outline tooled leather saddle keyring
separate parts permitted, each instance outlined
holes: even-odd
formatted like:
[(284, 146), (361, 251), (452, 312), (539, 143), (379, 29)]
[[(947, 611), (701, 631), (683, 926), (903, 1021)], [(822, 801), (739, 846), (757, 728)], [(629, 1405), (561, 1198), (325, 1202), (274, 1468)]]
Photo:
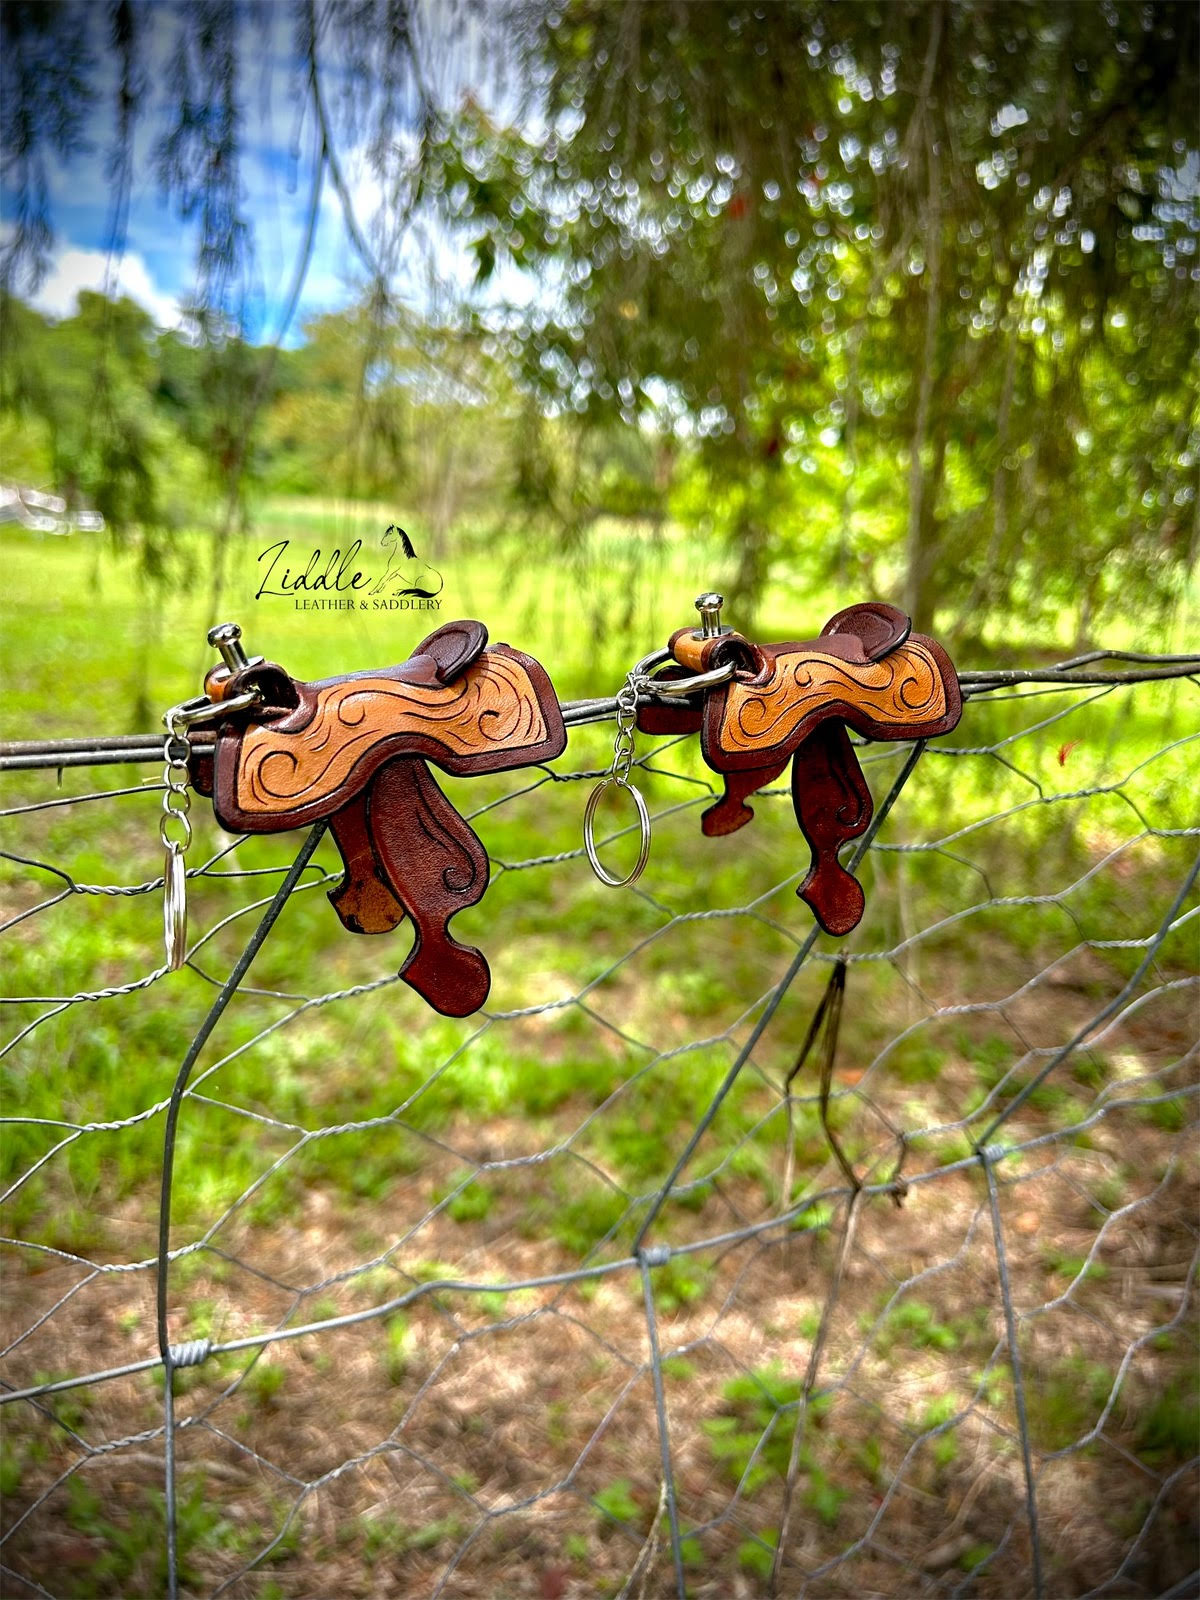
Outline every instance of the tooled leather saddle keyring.
[(910, 619), (890, 604), (871, 602), (854, 605), (834, 615), (815, 639), (759, 646), (719, 623), (721, 596), (705, 594), (697, 602), (703, 627), (675, 631), (668, 646), (676, 665), (663, 675), (666, 679), (733, 668), (732, 675), (707, 691), (702, 705), (640, 706), (637, 727), (653, 735), (700, 731), (704, 759), (724, 780), (724, 795), (702, 815), (702, 831), (710, 837), (732, 833), (753, 819), (746, 798), (782, 774), (790, 758), (792, 796), (797, 822), (813, 854), (810, 869), (797, 891), (827, 933), (842, 936), (857, 926), (865, 907), (862, 887), (838, 861), (839, 848), (868, 829), (874, 805), (846, 729), (873, 740), (917, 740), (948, 733), (958, 724), (963, 704), (957, 674), (944, 648), (931, 638), (911, 632)]
[[(167, 712), (162, 833), (166, 965), (175, 969), (185, 960), (188, 785), (212, 797), (217, 820), (231, 832), (274, 833), (326, 820), (343, 859), (344, 879), (328, 896), (347, 930), (365, 934), (388, 933), (408, 917), (416, 938), (398, 975), (445, 1015), (466, 1016), (485, 1003), (491, 975), (482, 952), (451, 937), (447, 924), (456, 912), (478, 903), (487, 888), (490, 864), (481, 841), (440, 791), (426, 763), (455, 776), (496, 772), (552, 760), (566, 748), (564, 714), (546, 672), (535, 659), (502, 643), (488, 648), (484, 624), (463, 620), (437, 629), (401, 665), (305, 683), (263, 658), (247, 659), (236, 624), (222, 624), (208, 635), (224, 659), (205, 678), (205, 694)], [(731, 834), (753, 818), (746, 798), (780, 775), (791, 759), (793, 807), (813, 857), (799, 892), (827, 933), (847, 934), (863, 916), (864, 891), (837, 859), (840, 846), (865, 832), (872, 815), (871, 797), (846, 728), (871, 739), (920, 740), (952, 730), (963, 705), (955, 668), (938, 642), (911, 632), (908, 618), (888, 604), (864, 603), (837, 613), (815, 639), (760, 646), (719, 624), (720, 596), (699, 599), (703, 627), (675, 631), (668, 646), (639, 661), (614, 702), (581, 702), (575, 721), (617, 714), (613, 769), (593, 793), (585, 817), (585, 846), (598, 875), (613, 887), (636, 879), (648, 858), (650, 818), (630, 778), (633, 727), (658, 735), (700, 731), (704, 759), (724, 778), (724, 794), (701, 818), (705, 835)], [(638, 808), (642, 844), (635, 871), (622, 881), (600, 868), (593, 833), (596, 803), (610, 785), (629, 792)], [(190, 743), (190, 730), (199, 723), (217, 724), (215, 744)]]
[(469, 620), (447, 624), (428, 636), (402, 665), (308, 683), (293, 679), (279, 664), (245, 657), (236, 625), (224, 624), (208, 635), (225, 659), (208, 673), (200, 715), (176, 707), (174, 727), (203, 719), (219, 724), (214, 748), (191, 751), (190, 780), (200, 793), (211, 795), (217, 819), (230, 832), (270, 833), (298, 828), (326, 818), (345, 865), (344, 878), (328, 897), (347, 930), (364, 934), (388, 933), (408, 917), (416, 937), (399, 975), (438, 1012), (465, 1017), (485, 1003), (491, 975), (482, 951), (455, 940), (447, 928), (451, 916), (481, 900), (489, 880), (488, 856), (478, 836), (445, 797), (428, 770), (427, 762), (454, 776), (490, 773), (547, 761), (563, 753), (567, 735), (558, 701), (548, 676), (537, 660), (503, 643), (489, 647), (485, 625)]

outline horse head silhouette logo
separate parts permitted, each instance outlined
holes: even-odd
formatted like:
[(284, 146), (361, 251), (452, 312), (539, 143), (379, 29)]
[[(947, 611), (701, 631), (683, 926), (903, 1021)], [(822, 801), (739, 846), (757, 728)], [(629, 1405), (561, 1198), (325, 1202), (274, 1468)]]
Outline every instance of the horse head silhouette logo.
[(410, 537), (401, 526), (393, 524), (388, 526), (381, 538), (381, 544), (387, 554), (387, 569), (369, 592), (373, 595), (407, 596), (430, 599), (435, 597), (444, 586), (441, 572), (418, 556)]

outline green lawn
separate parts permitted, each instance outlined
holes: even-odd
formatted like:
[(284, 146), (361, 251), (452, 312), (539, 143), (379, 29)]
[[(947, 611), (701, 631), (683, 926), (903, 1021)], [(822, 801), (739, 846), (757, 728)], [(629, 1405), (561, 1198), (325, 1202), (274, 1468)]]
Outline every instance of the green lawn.
[[(595, 883), (578, 853), (584, 788), (521, 772), (446, 785), (463, 810), (483, 810), (477, 825), (497, 866), (486, 901), (455, 921), (456, 935), (489, 949), (496, 978), (491, 1004), (507, 1010), (565, 1000), (532, 1043), (515, 1027), (488, 1035), (485, 1070), (448, 1074), (419, 1096), (420, 1116), (441, 1127), (456, 1115), (549, 1114), (583, 1085), (598, 1103), (655, 1051), (725, 1032), (784, 962), (808, 923), (787, 880), (808, 862), (784, 789), (758, 803), (757, 823), (727, 841), (703, 841), (696, 817), (711, 778), (690, 741), (670, 747), (641, 781), (661, 820), (643, 895), (615, 896)], [(1187, 825), (1196, 745), (1160, 752), (1190, 731), (1188, 683), (1091, 699), (971, 704), (947, 747), (985, 746), (1072, 705), (1069, 715), (986, 756), (927, 756), (881, 841), (924, 839), (919, 854), (873, 856), (864, 869), (873, 914), (849, 948), (866, 948), (961, 911), (967, 916), (920, 940), (920, 957), (986, 972), (997, 951), (1032, 961), (1072, 934), (1115, 939), (1141, 931), (1143, 900), (1159, 904), (1187, 851), (1187, 840), (1148, 838), (1127, 853), (1119, 875), (1093, 870), (1107, 852), (1141, 830), (1135, 807), (1162, 831)], [(253, 599), (259, 550), (286, 529), (301, 551), (314, 539), (325, 549), (377, 525), (383, 510), (347, 516), (302, 504), (271, 508), (258, 533), (234, 541), (221, 614), (242, 621), (247, 645), (310, 677), (399, 660), (437, 622), (467, 613), (542, 658), (563, 697), (614, 691), (624, 667), (683, 622), (711, 570), (690, 544), (612, 527), (584, 585), (565, 559), (550, 554), (498, 569), (484, 541), (466, 535), (444, 558), (443, 611), (433, 616), (298, 612), (286, 599)], [(158, 708), (198, 690), (209, 618), (199, 539), (182, 541), (178, 564), (195, 576), (150, 596), (131, 579), (128, 563), (74, 541), (7, 536), (4, 731), (7, 737), (152, 730)], [(415, 1093), (430, 1065), (472, 1032), (472, 1023), (432, 1020), (402, 987), (377, 1003), (334, 1004), (310, 1027), (270, 1036), (239, 1068), (239, 1087), (253, 1099), (277, 1096), (281, 1073), (313, 1123), (384, 1112)], [(183, 973), (169, 985), (48, 1022), (6, 1063), (8, 1090), (25, 1112), (87, 1120), (126, 1115), (145, 1102), (185, 1043), (208, 984)], [(157, 960), (158, 898), (82, 895), (18, 926), (6, 968), (7, 992), (53, 995), (131, 979)], [(159, 871), (156, 795), (40, 811), (5, 823), (5, 849), (64, 869), (81, 883), (146, 882)], [(288, 909), (288, 936), (270, 942), (255, 967), (257, 987), (315, 994), (375, 979), (398, 964), (406, 939), (360, 940), (344, 934), (315, 883)], [(70, 1231), (106, 1182), (134, 1192), (156, 1163), (154, 1124), (110, 1155), (103, 1140), (82, 1139), (19, 1193), (20, 1217)], [(688, 1091), (638, 1135), (609, 1128), (617, 1171), (639, 1189), (665, 1165), (676, 1125), (688, 1122), (729, 1057), (725, 1046), (689, 1057)], [(276, 880), (236, 875), (193, 883), (193, 927), (239, 914), (205, 946), (199, 961), (212, 978), (226, 970), (251, 927), (254, 905)], [(220, 1134), (222, 1162), (197, 1190), (196, 1217), (244, 1188), (260, 1154), (255, 1126), (236, 1120)], [(314, 1084), (304, 1066), (317, 1035), (335, 1058), (345, 1028), (378, 1045), (393, 1067), (365, 1088), (355, 1073), (323, 1070)], [(870, 1001), (853, 1025), (866, 1046), (904, 987), (893, 963), (857, 972)], [(59, 886), (51, 873), (0, 861), (4, 906), (21, 911)], [(114, 789), (158, 780), (158, 768), (113, 767), (66, 773), (64, 793)], [(836, 600), (807, 606), (779, 591), (762, 632), (814, 630)], [(561, 774), (607, 765), (611, 728), (576, 729)], [(605, 1033), (572, 998), (596, 981), (639, 1046)], [(253, 1037), (281, 1006), (246, 998), (222, 1027), (227, 1048)], [(235, 858), (248, 871), (280, 867), (293, 840), (251, 839)], [(51, 773), (7, 775), (7, 804), (44, 800), (55, 791)], [(45, 1132), (29, 1130), (8, 1141), (5, 1162), (13, 1174), (45, 1147)], [(200, 800), (192, 866), (227, 845)], [(734, 1147), (772, 1099), (750, 1092), (724, 1131)], [(370, 1165), (339, 1159), (325, 1146), (318, 1164), (352, 1186), (371, 1185)], [(877, 794), (899, 765), (895, 747), (870, 750), (866, 769)], [(1079, 888), (1061, 903), (993, 906), (989, 897), (1034, 898), (1079, 878)], [(718, 944), (708, 922), (671, 921), (712, 906), (734, 911)], [(80, 1203), (46, 1210), (58, 1170), (70, 1177)], [(636, 1090), (626, 1096), (629, 1129), (640, 1126)], [(1117, 949), (1106, 958), (1120, 970), (1137, 958)], [(332, 871), (333, 847), (322, 848), (317, 864)], [(38, 1008), (19, 1006), (12, 1020), (30, 1021)]]
[[(619, 1256), (811, 921), (793, 889), (808, 860), (785, 785), (755, 801), (755, 823), (729, 840), (703, 840), (697, 819), (711, 782), (694, 742), (639, 741), (652, 763), (638, 778), (657, 817), (651, 863), (636, 893), (596, 884), (580, 851), (586, 773), (608, 765), (612, 727), (578, 729), (554, 770), (445, 783), (490, 850), (494, 878), (483, 904), (455, 920), (455, 935), (486, 950), (494, 975), (486, 1016), (439, 1019), (394, 977), (409, 938), (348, 936), (324, 900), (335, 852), (325, 845), (200, 1060), (179, 1128), (172, 1242), (202, 1244), (172, 1272), (174, 1336), (219, 1336), (381, 1303), (411, 1283), (458, 1273), (492, 1280)], [(856, 934), (831, 1117), (851, 1162), (891, 1171), (896, 1126), (913, 1132), (908, 1171), (952, 1163), (1037, 1069), (1028, 1048), (1065, 1039), (1129, 977), (1194, 855), (1195, 689), (1187, 682), (1088, 696), (968, 704), (960, 729), (926, 754), (863, 868), (869, 913)], [(142, 991), (62, 1009), (0, 1058), (4, 1130), (0, 1232), (93, 1263), (153, 1257), (164, 1100), (182, 1053), (300, 839), (284, 835), (231, 845), (198, 800), (191, 864), (215, 863), (190, 889), (194, 931), (211, 930), (190, 967)], [(467, 529), (444, 558), (444, 607), (437, 617), (307, 613), (254, 595), (257, 551), (284, 532), (328, 547), (355, 530), (330, 511), (288, 505), (233, 545), (220, 617), (240, 620), (249, 646), (310, 677), (400, 660), (435, 622), (471, 614), (544, 661), (563, 698), (613, 692), (627, 666), (678, 627), (721, 567), (694, 544), (611, 527), (586, 578), (549, 550), (504, 565)], [(198, 691), (210, 621), (199, 538), (180, 542), (180, 572), (161, 597), (141, 592), (122, 562), (72, 541), (5, 535), (4, 737), (151, 731), (163, 706)], [(768, 1552), (789, 1442), (780, 1411), (796, 1398), (797, 1325), (810, 1340), (830, 1269), (828, 1205), (799, 1216), (788, 1269), (757, 1280), (743, 1319), (723, 1323), (740, 1258), (707, 1252), (656, 1268), (660, 1311), (680, 1341), (720, 1324), (719, 1351), (675, 1360), (668, 1373), (716, 1516), (743, 1478), (746, 1523), (688, 1541), (689, 1557), (757, 1571)], [(1103, 1214), (1155, 1192), (1193, 1106), (1172, 1063), (1186, 1033), (1194, 922), (1167, 939), (1151, 977), (1166, 998), (1067, 1062), (1003, 1132), (1029, 1138), (1077, 1125), (1105, 1095), (1131, 1101), (1100, 1130), (1062, 1137), (1090, 1220), (1082, 1243), (1039, 1182), (1012, 1192), (1016, 1220), (1042, 1206), (1039, 1238), (1013, 1256), (1020, 1304), (1040, 1304), (1078, 1276), (1097, 1321), (1125, 1316), (1111, 1283), (1082, 1264)], [(407, 1319), (366, 1325), (361, 1346), (225, 1361), (184, 1381), (213, 1403), (230, 1383), (223, 1424), (270, 1457), (299, 1462), (311, 1435), (344, 1460), (362, 1444), (353, 1401), (394, 1419), (431, 1374), (439, 1329), (497, 1326), (527, 1303), (440, 1297)], [(836, 1182), (808, 1068), (792, 1110), (791, 1195), (784, 1195), (787, 1118), (779, 1095), (837, 944), (824, 936), (703, 1143), (659, 1229), (674, 1240), (708, 1237)], [(898, 1301), (869, 1274), (848, 1289), (847, 1325), (870, 1349), (860, 1383), (884, 1398), (901, 1371), (912, 1429), (937, 1429), (920, 1484), (935, 1506), (976, 1455), (960, 1411), (1011, 1404), (989, 1361), (991, 1281)], [(44, 998), (0, 1008), (0, 1049), (62, 997), (134, 982), (160, 960), (160, 898), (77, 893), (13, 925), (4, 936), (3, 994)], [(162, 869), (155, 789), (0, 818), (0, 920), (21, 914), (65, 887), (148, 884)], [(437, 1564), (461, 1542), (482, 1436), (447, 1490), (354, 1531), (365, 1504), (348, 1491), (325, 1534), (295, 1523), (259, 1593), (302, 1596), (318, 1568), (329, 1592), (348, 1592), (379, 1561)], [(840, 1549), (896, 1452), (845, 1389), (830, 1433), (816, 1413), (804, 1458), (803, 1515)], [(19, 1375), (136, 1358), (154, 1347), (146, 1274), (111, 1274), (47, 1322), (54, 1356), (18, 1345)], [(624, 1559), (611, 1527), (653, 1515), (655, 1444), (644, 1439), (632, 1475), (611, 1455), (580, 1480), (587, 1512), (562, 1544), (563, 1559), (602, 1588)], [(64, 1593), (132, 1594), (159, 1546), (156, 1477), (146, 1472), (144, 1502), (112, 1513), (81, 1486), (62, 1493), (59, 1522), (113, 1554), (115, 1577), (76, 1574)], [(585, 1441), (562, 1395), (604, 1395), (604, 1352), (582, 1344), (566, 1366), (542, 1319), (512, 1362), (561, 1363), (514, 1412), (565, 1470)], [(203, 1475), (187, 1478), (198, 1572), (226, 1573), (281, 1531), (290, 1501), (265, 1488), (246, 1527), (223, 1480), (206, 1498)], [(1048, 1345), (1034, 1421), (1051, 1449), (1092, 1423), (1118, 1358), (1096, 1346), (1076, 1401), (1073, 1356)], [(955, 1252), (955, 1212), (916, 1201), (889, 1220), (883, 1255), (905, 1273)], [(151, 767), (6, 775), (1, 808), (158, 782)], [(572, 1292), (572, 1316), (641, 1360), (640, 1286), (605, 1282)], [(23, 1419), (5, 1449), (10, 1493), (34, 1493), (73, 1457), (46, 1419)], [(18, 1332), (71, 1287), (43, 1254), (21, 1249), (9, 1277)], [(761, 632), (778, 638), (816, 630), (840, 599), (805, 595), (775, 590)], [(70, 1417), (108, 1436), (157, 1421), (149, 1387), (123, 1410), (86, 1391)], [(1172, 1460), (1183, 1401), (1158, 1428), (1121, 1414), (1127, 1449)], [(1133, 1376), (1150, 1393), (1184, 1370), (1183, 1339)], [(899, 767), (895, 746), (863, 752), (877, 798)], [(1003, 1527), (983, 1519), (971, 1560), (1002, 1545)], [(451, 1448), (435, 1430), (422, 1446), (440, 1462)]]

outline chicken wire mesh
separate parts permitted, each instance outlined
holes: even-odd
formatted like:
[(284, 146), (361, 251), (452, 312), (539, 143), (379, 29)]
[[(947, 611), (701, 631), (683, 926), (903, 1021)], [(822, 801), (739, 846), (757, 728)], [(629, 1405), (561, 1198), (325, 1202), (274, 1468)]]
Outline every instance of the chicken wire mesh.
[[(1085, 661), (1027, 674), (963, 674), (970, 699), (957, 735), (939, 743), (865, 749), (877, 818), (858, 849), (868, 914), (841, 945), (816, 931), (794, 892), (807, 861), (784, 787), (758, 797), (752, 827), (723, 842), (698, 836), (712, 781), (691, 740), (638, 740), (638, 777), (655, 819), (652, 863), (635, 889), (615, 893), (590, 878), (579, 835), (585, 780), (603, 770), (604, 730), (577, 729), (557, 767), (447, 786), (490, 850), (494, 884), (454, 932), (488, 951), (495, 979), (486, 1011), (461, 1022), (434, 1016), (395, 976), (404, 944), (344, 937), (319, 893), (341, 878), (322, 834), (242, 841), (200, 827), (189, 882), (195, 935), (184, 971), (153, 969), (162, 881), (149, 877), (159, 784), (12, 774), (4, 812), (4, 1332), (3, 1579), (11, 1595), (744, 1595), (1181, 1596), (1196, 1593), (1196, 825), (1196, 660), (1128, 660), (1119, 670)], [(800, 1059), (823, 996), (841, 1004), (840, 1030)]]

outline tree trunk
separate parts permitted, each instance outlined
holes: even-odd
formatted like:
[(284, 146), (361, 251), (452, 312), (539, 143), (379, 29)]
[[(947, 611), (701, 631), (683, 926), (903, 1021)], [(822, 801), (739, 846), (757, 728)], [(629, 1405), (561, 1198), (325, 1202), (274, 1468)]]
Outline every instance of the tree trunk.
[(923, 350), (910, 449), (909, 508), (903, 605), (919, 631), (931, 626), (936, 607), (934, 513), (944, 464), (945, 446), (944, 429), (928, 475), (924, 463), (936, 373), (941, 309), (942, 222), (942, 184), (940, 154), (931, 112), (931, 95), (941, 35), (942, 11), (939, 6), (931, 9), (930, 36), (912, 129), (924, 134), (928, 187), (922, 235), (927, 242), (926, 312)]
[(915, 525), (910, 515), (904, 595), (904, 608), (911, 618), (915, 631), (932, 633), (939, 599), (937, 573), (940, 545), (937, 510), (944, 474), (947, 439), (945, 423), (938, 428), (933, 444), (928, 471), (922, 470)]

